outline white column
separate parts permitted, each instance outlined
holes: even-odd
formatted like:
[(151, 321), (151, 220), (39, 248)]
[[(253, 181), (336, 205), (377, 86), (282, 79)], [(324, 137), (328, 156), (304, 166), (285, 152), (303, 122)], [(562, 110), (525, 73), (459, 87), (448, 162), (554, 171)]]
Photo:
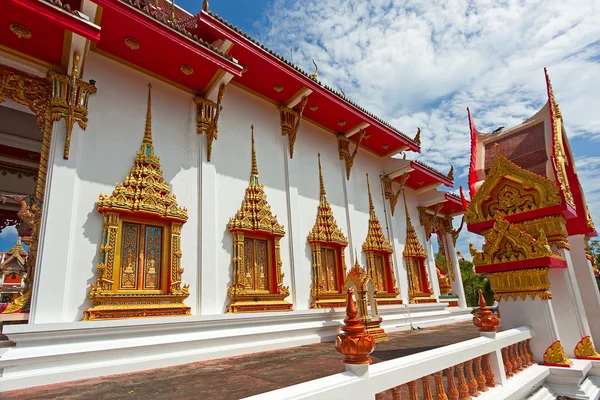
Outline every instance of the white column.
[(447, 267), (449, 272), (451, 267), (454, 274), (454, 280), (450, 279), (452, 290), (453, 295), (458, 296), (459, 302), (459, 307), (463, 308), (467, 307), (466, 298), (463, 285), (462, 276), (460, 271), (460, 267), (452, 235), (453, 234), (447, 233), (445, 235), (445, 240), (447, 248)]
[[(546, 349), (556, 341), (563, 339), (559, 334), (559, 330), (557, 325), (553, 308), (553, 303), (547, 300), (541, 300), (538, 296), (533, 300), (527, 296), (524, 301), (517, 297), (517, 300), (501, 300), (499, 304), (501, 324), (503, 329), (508, 329), (517, 328), (523, 326), (530, 326), (534, 331), (534, 336), (531, 341), (531, 346), (536, 362), (542, 362)], [(565, 351), (567, 350), (562, 342)]]
[[(309, 302), (311, 280), (310, 272), (311, 268), (306, 276), (299, 276), (302, 270), (300, 267), (302, 263), (303, 250), (306, 245), (306, 238), (301, 231), (298, 192), (297, 187), (292, 187), (290, 180), (290, 175), (289, 170), (290, 166), (289, 145), (288, 141), (289, 139), (286, 134), (286, 139), (281, 141), (283, 148), (284, 166), (287, 204), (288, 218), (288, 228), (285, 235), (289, 238), (289, 244), (291, 277), (291, 302), (295, 310), (308, 310), (310, 305)], [(300, 284), (301, 282), (306, 284)]]
[(435, 264), (435, 255), (433, 251), (433, 246), (430, 240), (426, 240), (425, 243), (426, 250), (428, 254), (427, 265), (429, 271), (430, 282), (433, 292), (435, 298), (439, 300), (441, 294), (439, 286), (439, 282), (437, 274), (437, 270)]
[(551, 284), (552, 301), (559, 330), (561, 335), (563, 347), (566, 353), (570, 357), (574, 357), (574, 351), (575, 347), (583, 337), (590, 335), (590, 330), (578, 287), (576, 283), (575, 277), (569, 251), (565, 249), (559, 249), (559, 253), (564, 257), (567, 263), (567, 268), (562, 268), (550, 269), (549, 273), (549, 277)]
[(69, 272), (72, 267), (71, 262), (71, 251), (74, 216), (77, 205), (77, 192), (78, 181), (77, 170), (78, 158), (82, 156), (78, 151), (80, 137), (83, 133), (76, 123), (73, 129), (70, 146), (70, 156), (68, 160), (63, 159), (63, 155), (66, 131), (66, 122), (62, 119), (53, 125), (41, 224), (33, 287), (30, 317), (30, 323), (36, 324), (40, 323), (63, 322), (73, 320), (64, 315), (65, 305), (67, 299), (69, 280)]
[(580, 292), (591, 333), (592, 337), (596, 343), (600, 343), (600, 294), (590, 261), (586, 258), (584, 235), (575, 235), (568, 238), (570, 249), (570, 254), (573, 270), (575, 274), (577, 284)]
[[(216, 285), (219, 268), (229, 263), (224, 262), (220, 265), (217, 255), (219, 251), (219, 239), (222, 235), (223, 227), (217, 228), (217, 211), (218, 207), (217, 192), (217, 175), (215, 165), (206, 161), (207, 153), (206, 139), (202, 136), (199, 142), (200, 149), (199, 153), (200, 161), (199, 186), (200, 190), (199, 197), (200, 218), (199, 231), (200, 245), (198, 249), (198, 257), (200, 261), (198, 277), (198, 286), (200, 293), (198, 297), (198, 309), (200, 315), (218, 314), (222, 313), (223, 299), (219, 299)], [(230, 273), (227, 269), (220, 273)]]

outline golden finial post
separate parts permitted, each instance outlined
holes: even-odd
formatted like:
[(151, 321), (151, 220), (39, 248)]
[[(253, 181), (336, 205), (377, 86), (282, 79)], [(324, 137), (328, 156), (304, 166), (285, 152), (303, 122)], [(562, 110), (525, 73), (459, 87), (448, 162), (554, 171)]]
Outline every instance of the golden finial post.
[(152, 102), (151, 97), (151, 90), (152, 86), (150, 82), (148, 85), (147, 114), (146, 115), (146, 121), (144, 135), (143, 144), (152, 144), (151, 119), (152, 117), (151, 114), (151, 106)]
[(318, 153), (318, 165), (319, 169), (320, 189), (320, 195), (323, 200), (326, 196), (326, 193), (324, 183), (322, 172), (321, 161), (320, 157), (320, 153)]
[(258, 176), (258, 170), (256, 156), (255, 148), (254, 131), (254, 127), (255, 126), (251, 125), (251, 152), (252, 166), (251, 175), (254, 176)]
[(203, 0), (202, 6), (202, 10), (206, 12), (207, 12), (209, 8), (209, 4), (208, 0)]
[(371, 192), (369, 178), (368, 173), (366, 173), (367, 185), (368, 189), (369, 205), (371, 214), (372, 213), (374, 213), (374, 206)]
[(175, 2), (176, 1), (172, 0), (171, 9), (171, 22), (174, 22), (175, 18)]

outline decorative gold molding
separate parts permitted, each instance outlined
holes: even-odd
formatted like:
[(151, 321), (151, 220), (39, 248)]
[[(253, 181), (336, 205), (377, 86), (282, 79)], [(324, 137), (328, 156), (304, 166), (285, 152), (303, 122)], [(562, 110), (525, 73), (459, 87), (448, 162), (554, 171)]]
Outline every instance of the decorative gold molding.
[(417, 132), (414, 138), (413, 137), (413, 142), (416, 143), (419, 147), (421, 144), (421, 132), (420, 128), (417, 128)]
[(278, 110), (280, 115), (281, 132), (282, 136), (288, 136), (289, 144), (290, 158), (293, 158), (294, 148), (297, 134), (304, 109), (307, 103), (308, 97), (303, 95), (298, 111), (284, 106), (278, 106)]
[(356, 142), (355, 147), (352, 153), (350, 153), (349, 146), (351, 141), (343, 134), (337, 134), (336, 136), (338, 140), (338, 147), (339, 159), (345, 161), (346, 171), (347, 180), (349, 180), (352, 166), (362, 140), (365, 135), (365, 131), (361, 129), (359, 136), (358, 142)]
[(197, 110), (196, 121), (196, 129), (198, 134), (206, 133), (207, 141), (207, 161), (211, 162), (212, 146), (213, 141), (218, 139), (218, 119), (223, 108), (222, 104), (222, 100), (226, 90), (225, 82), (220, 84), (216, 103), (200, 96), (199, 95), (195, 96), (194, 101)]
[[(156, 316), (189, 315), (191, 309), (182, 303), (189, 295), (188, 285), (182, 286), (182, 277), (180, 239), (181, 226), (187, 221), (187, 210), (178, 206), (175, 196), (170, 193), (169, 185), (164, 180), (159, 158), (155, 154), (152, 138), (151, 123), (151, 87), (149, 83), (146, 121), (143, 140), (131, 170), (122, 184), (118, 184), (111, 195), (100, 195), (97, 207), (98, 212), (104, 216), (103, 240), (100, 250), (100, 262), (97, 266), (98, 273), (96, 285), (91, 285), (89, 296), (94, 305), (84, 312), (84, 320)], [(115, 282), (121, 272), (122, 262), (121, 253), (123, 230), (123, 220), (132, 218), (137, 222), (147, 222), (161, 226), (161, 234), (158, 245), (161, 249), (159, 262), (167, 276), (166, 280), (162, 277), (162, 284), (157, 281), (156, 290), (138, 288), (129, 290), (121, 289), (121, 284)], [(154, 260), (150, 260), (150, 269), (154, 269)], [(140, 254), (140, 264), (144, 264), (144, 259)]]
[(392, 216), (394, 216), (395, 211), (395, 207), (397, 203), (400, 194), (410, 174), (404, 174), (401, 179), (400, 186), (398, 190), (394, 192), (393, 187), (393, 183), (396, 182), (395, 180), (390, 178), (387, 176), (380, 177), (384, 187), (384, 195), (385, 199), (389, 200), (391, 209)]
[[(315, 224), (309, 233), (308, 240), (312, 247), (313, 269), (313, 286), (311, 290), (312, 301), (311, 308), (332, 307), (342, 307), (346, 300), (342, 286), (342, 282), (345, 278), (346, 272), (344, 249), (348, 246), (348, 241), (337, 225), (330, 205), (327, 201), (319, 153), (318, 157), (320, 192), (320, 200)], [(328, 245), (333, 247), (336, 254), (335, 268), (330, 271), (337, 275), (337, 290), (325, 290), (328, 286), (325, 281), (327, 273), (324, 269), (322, 257), (321, 245)]]
[(451, 164), (450, 169), (446, 177), (451, 181), (454, 181), (454, 166), (452, 165)]
[(9, 26), (10, 31), (16, 36), (20, 39), (31, 39), (32, 35), (30, 31), (25, 27), (24, 26), (17, 23), (10, 23)]
[(536, 268), (506, 271), (487, 273), (486, 275), (490, 282), (491, 288), (495, 295), (496, 301), (512, 299), (516, 301), (518, 297), (524, 300), (529, 296), (532, 300), (538, 297), (543, 300), (548, 300), (552, 298), (552, 294), (549, 291), (551, 284), (548, 277), (548, 268)]
[(600, 360), (600, 354), (596, 350), (591, 340), (590, 336), (584, 336), (581, 340), (576, 346), (574, 352), (575, 356), (579, 359), (583, 359)]
[(515, 225), (510, 223), (503, 217), (501, 213), (497, 212), (494, 217), (495, 221), (493, 228), (486, 230), (483, 234), (485, 241), (481, 253), (470, 243), (470, 251), (473, 258), (473, 265), (480, 266), (527, 260), (546, 257), (550, 257), (563, 260), (561, 255), (551, 250), (550, 246), (543, 230), (539, 230), (540, 234), (537, 240), (534, 237), (520, 229)]
[(466, 223), (472, 224), (486, 221), (492, 219), (494, 214), (499, 211), (506, 215), (511, 215), (560, 204), (561, 198), (558, 189), (553, 182), (546, 178), (521, 168), (511, 162), (497, 151), (490, 170), (484, 182), (471, 200), (465, 213)]
[(97, 89), (93, 84), (78, 80), (80, 56), (78, 52), (74, 52), (71, 76), (56, 73), (53, 71), (48, 71), (48, 76), (51, 82), (51, 88), (50, 111), (52, 121), (58, 121), (64, 117), (66, 125), (66, 134), (63, 158), (68, 160), (69, 154), (71, 137), (73, 128), (76, 122), (82, 130), (86, 130), (88, 119), (88, 104), (89, 96), (96, 93)]
[(567, 357), (561, 344), (560, 340), (557, 340), (549, 346), (545, 352), (543, 356), (544, 363), (547, 365), (554, 366), (569, 367), (572, 365), (572, 361)]
[(566, 228), (566, 219), (561, 215), (554, 215), (545, 217), (538, 218), (514, 224), (517, 227), (535, 238), (539, 238), (543, 231), (550, 245), (555, 245), (559, 248), (568, 249), (570, 248), (567, 237), (568, 235)]
[[(283, 299), (290, 295), (289, 288), (283, 285), (282, 263), (280, 253), (280, 240), (285, 234), (284, 228), (272, 213), (259, 177), (254, 144), (254, 127), (252, 126), (252, 140), (251, 155), (252, 163), (250, 181), (240, 208), (229, 222), (227, 227), (233, 236), (233, 271), (232, 284), (228, 290), (228, 297), (232, 300), (228, 307), (228, 312), (287, 311), (292, 310), (292, 305)], [(253, 289), (251, 283), (247, 282), (246, 269), (245, 238), (246, 234), (258, 234), (268, 238), (270, 247), (272, 243), (273, 258), (275, 262), (274, 268), (270, 267), (270, 272), (275, 272), (275, 286), (265, 290)]]
[(42, 145), (34, 198), (28, 203), (28, 196), (19, 196), (14, 199), (20, 203), (19, 218), (30, 232), (28, 240), (29, 254), (25, 265), (26, 275), (23, 281), (25, 286), (16, 299), (10, 303), (3, 313), (13, 313), (28, 309), (32, 291), (32, 285), (35, 269), (41, 219), (41, 209), (43, 204), (46, 185), (48, 163), (53, 122), (49, 114), (50, 102), (50, 79), (49, 74), (46, 79), (33, 76), (0, 65), (0, 104), (9, 98), (19, 104), (26, 106), (36, 115), (39, 128), (42, 134)]
[(567, 177), (565, 165), (568, 161), (565, 152), (562, 137), (562, 129), (563, 123), (562, 114), (556, 101), (547, 71), (545, 71), (547, 80), (549, 99), (551, 110), (552, 125), (553, 129), (552, 135), (553, 143), (553, 153), (552, 160), (556, 171), (556, 175), (560, 189), (563, 194), (566, 201), (568, 203), (575, 209), (575, 203), (569, 184)]

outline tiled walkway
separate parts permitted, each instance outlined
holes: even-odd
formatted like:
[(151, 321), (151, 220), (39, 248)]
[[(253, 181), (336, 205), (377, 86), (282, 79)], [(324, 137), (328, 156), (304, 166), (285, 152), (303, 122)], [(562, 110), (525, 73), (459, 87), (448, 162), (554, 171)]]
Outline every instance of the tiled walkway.
[[(11, 400), (36, 400), (59, 399), (64, 400), (87, 399), (127, 399), (131, 400), (144, 399), (160, 400), (165, 399), (194, 399), (233, 400), (338, 373), (344, 370), (340, 354), (336, 352), (332, 343), (317, 344), (223, 359), (208, 361), (121, 375), (115, 375), (23, 390), (0, 393), (0, 399)], [(461, 323), (413, 331), (406, 331), (390, 334), (390, 341), (378, 343), (372, 357), (374, 363), (388, 360), (478, 337), (478, 332), (471, 322)]]

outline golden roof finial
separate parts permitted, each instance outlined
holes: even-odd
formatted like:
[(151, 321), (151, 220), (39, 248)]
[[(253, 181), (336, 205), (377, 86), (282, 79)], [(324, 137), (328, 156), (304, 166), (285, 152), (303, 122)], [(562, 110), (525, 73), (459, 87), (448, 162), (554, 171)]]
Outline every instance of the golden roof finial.
[(251, 133), (252, 141), (251, 139), (252, 144), (251, 148), (252, 162), (252, 166), (251, 175), (254, 176), (258, 176), (258, 172), (256, 156), (255, 148), (254, 133), (254, 127), (252, 124), (251, 127), (252, 135)]
[(151, 120), (152, 116), (151, 115), (151, 90), (152, 86), (150, 82), (148, 85), (148, 90), (147, 111), (145, 129), (143, 141), (143, 145), (146, 144), (152, 145), (152, 141)]
[(368, 173), (366, 173), (366, 175), (368, 190), (369, 201), (370, 213), (373, 214), (374, 214), (375, 211), (373, 202), (372, 197), (369, 180)]
[(207, 12), (209, 7), (209, 3), (208, 0), (203, 0), (202, 6), (202, 10), (206, 12)]
[(320, 195), (323, 200), (326, 196), (326, 193), (324, 183), (320, 158), (320, 153), (318, 153), (318, 165), (319, 169), (320, 189)]

